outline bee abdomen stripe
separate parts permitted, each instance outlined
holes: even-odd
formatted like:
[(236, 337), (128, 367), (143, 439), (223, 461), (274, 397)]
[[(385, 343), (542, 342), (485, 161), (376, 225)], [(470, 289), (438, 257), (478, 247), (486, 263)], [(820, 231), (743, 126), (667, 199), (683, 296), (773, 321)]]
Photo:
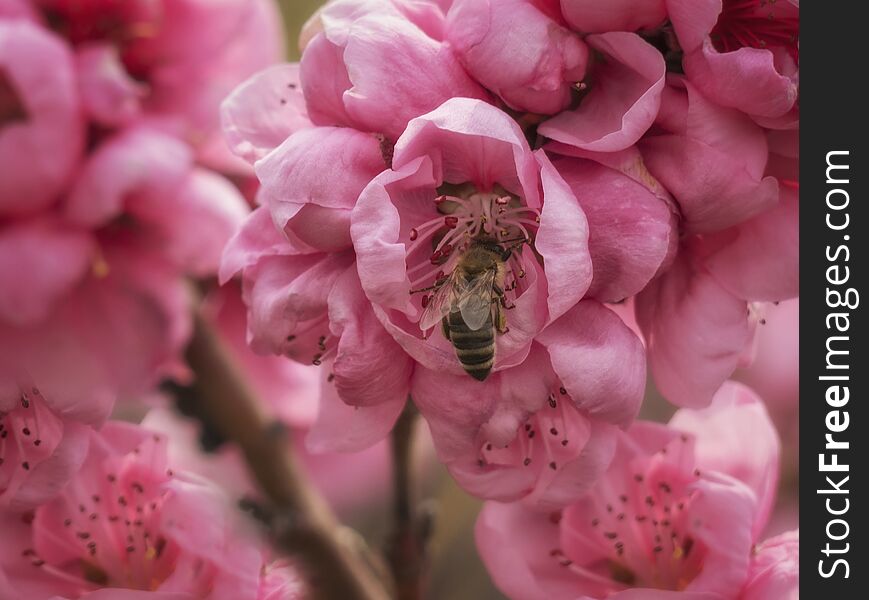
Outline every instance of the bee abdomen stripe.
[(491, 331), (487, 331), (473, 336), (465, 334), (451, 335), (451, 340), (455, 348), (458, 350), (474, 349), (491, 346), (494, 342), (494, 337)]
[(493, 364), (493, 359), (491, 359), (485, 363), (470, 365), (463, 365), (465, 371), (474, 378), (481, 381), (485, 380), (491, 371)]
[(457, 355), (460, 361), (464, 365), (477, 365), (492, 361), (494, 356), (494, 343), (483, 347), (468, 349), (461, 349), (457, 348)]

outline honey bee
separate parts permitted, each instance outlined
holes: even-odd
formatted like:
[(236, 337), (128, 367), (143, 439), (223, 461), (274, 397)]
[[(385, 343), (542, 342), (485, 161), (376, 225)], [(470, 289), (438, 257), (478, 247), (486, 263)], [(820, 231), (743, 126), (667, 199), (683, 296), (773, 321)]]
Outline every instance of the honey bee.
[(507, 332), (506, 318), (502, 309), (506, 307), (505, 296), (506, 262), (512, 253), (512, 247), (504, 247), (494, 239), (474, 239), (461, 256), (452, 272), (433, 285), (434, 293), (426, 304), (419, 325), (424, 332), (440, 321), (444, 337), (451, 342), (464, 369), (470, 376), (483, 382), (491, 372), (495, 356), (495, 334)]

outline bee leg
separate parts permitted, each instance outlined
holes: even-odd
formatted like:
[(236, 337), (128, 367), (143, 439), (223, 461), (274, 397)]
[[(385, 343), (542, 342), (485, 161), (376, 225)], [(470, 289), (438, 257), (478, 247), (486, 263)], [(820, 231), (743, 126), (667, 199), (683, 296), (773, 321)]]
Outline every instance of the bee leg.
[(447, 341), (451, 340), (448, 321), (447, 317), (444, 317), (441, 322), (442, 333)]
[(507, 324), (506, 316), (501, 309), (500, 303), (496, 302), (493, 305), (493, 321), (496, 329), (498, 333), (503, 334), (508, 331)]

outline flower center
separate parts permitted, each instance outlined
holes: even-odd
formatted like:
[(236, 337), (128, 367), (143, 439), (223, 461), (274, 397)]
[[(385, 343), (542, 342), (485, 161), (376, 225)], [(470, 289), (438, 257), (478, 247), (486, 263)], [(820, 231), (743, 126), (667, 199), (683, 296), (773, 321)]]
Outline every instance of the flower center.
[(625, 474), (624, 480), (616, 480), (597, 487), (591, 499), (591, 510), (566, 514), (566, 519), (586, 522), (569, 524), (568, 530), (574, 528), (586, 532), (588, 542), (600, 549), (604, 559), (597, 564), (583, 566), (572, 560), (568, 552), (558, 548), (551, 551), (550, 555), (563, 566), (583, 577), (597, 582), (609, 589), (635, 586), (682, 592), (701, 571), (706, 552), (704, 546), (692, 537), (691, 530), (703, 524), (690, 520), (693, 494), (689, 486), (701, 476), (698, 470), (690, 474), (675, 473), (666, 465), (670, 460), (666, 454), (679, 454), (689, 440), (688, 436), (682, 436), (648, 459), (644, 467)]
[(425, 308), (432, 297), (431, 291), (445, 280), (474, 241), (480, 239), (493, 240), (504, 248), (512, 250), (506, 264), (507, 276), (504, 292), (504, 303), (507, 308), (523, 289), (521, 282), (526, 273), (521, 245), (533, 242), (540, 221), (538, 211), (523, 205), (519, 198), (496, 185), (492, 192), (479, 192), (471, 183), (458, 185), (445, 184), (440, 189), (441, 194), (435, 198), (432, 212), (435, 216), (410, 229), (408, 237), (411, 243), (406, 246), (406, 259), (408, 277), (411, 281), (411, 293), (424, 292), (420, 297), (421, 308)]
[[(130, 589), (155, 590), (174, 570), (178, 549), (161, 534), (162, 526), (161, 510), (168, 493), (158, 480), (137, 465), (119, 472), (110, 471), (101, 477), (85, 478), (68, 486), (46, 513), (36, 518), (45, 520), (38, 526), (51, 528), (54, 535), (62, 541), (64, 548), (79, 548), (78, 560), (54, 564), (45, 560), (34, 548), (22, 551), (23, 558), (52, 576), (92, 589), (96, 587), (117, 586)], [(154, 436), (155, 445), (159, 446), (163, 438)], [(171, 472), (167, 472), (166, 479), (172, 477)]]
[(720, 52), (728, 52), (744, 47), (767, 49), (779, 47), (786, 49), (798, 65), (799, 59), (798, 39), (799, 35), (799, 18), (797, 9), (785, 0), (725, 0), (718, 20), (710, 35), (713, 44)]
[(18, 121), (23, 121), (27, 119), (28, 115), (25, 107), (14, 87), (10, 79), (1, 67), (0, 69), (0, 127)]
[(49, 26), (74, 45), (97, 41), (107, 41), (116, 45), (120, 51), (122, 60), (129, 74), (136, 79), (145, 80), (151, 67), (158, 60), (155, 54), (158, 50), (150, 41), (160, 29), (162, 13), (158, 3), (148, 0), (40, 0), (40, 4)]

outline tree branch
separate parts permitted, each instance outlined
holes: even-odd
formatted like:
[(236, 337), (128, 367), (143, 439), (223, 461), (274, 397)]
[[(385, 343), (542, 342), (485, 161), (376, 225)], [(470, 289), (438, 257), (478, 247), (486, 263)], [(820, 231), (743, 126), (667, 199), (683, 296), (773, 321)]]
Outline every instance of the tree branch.
[(187, 350), (187, 359), (197, 378), (190, 389), (198, 409), (223, 436), (237, 444), (244, 454), (248, 467), (271, 504), (271, 511), (278, 519), (277, 543), (281, 549), (302, 562), (315, 598), (327, 600), (388, 600), (389, 593), (348, 542), (346, 533), (325, 502), (307, 480), (294, 457), (286, 430), (266, 412), (245, 381), (221, 340), (204, 317), (196, 310), (193, 336)]
[(387, 548), (387, 554), (394, 580), (398, 600), (419, 600), (422, 596), (422, 583), (425, 567), (425, 558), (429, 525), (423, 516), (419, 514), (416, 505), (417, 482), (413, 470), (413, 445), (417, 414), (414, 404), (409, 400), (405, 409), (399, 418), (391, 434), (391, 444), (393, 468), (393, 511), (394, 529)]

